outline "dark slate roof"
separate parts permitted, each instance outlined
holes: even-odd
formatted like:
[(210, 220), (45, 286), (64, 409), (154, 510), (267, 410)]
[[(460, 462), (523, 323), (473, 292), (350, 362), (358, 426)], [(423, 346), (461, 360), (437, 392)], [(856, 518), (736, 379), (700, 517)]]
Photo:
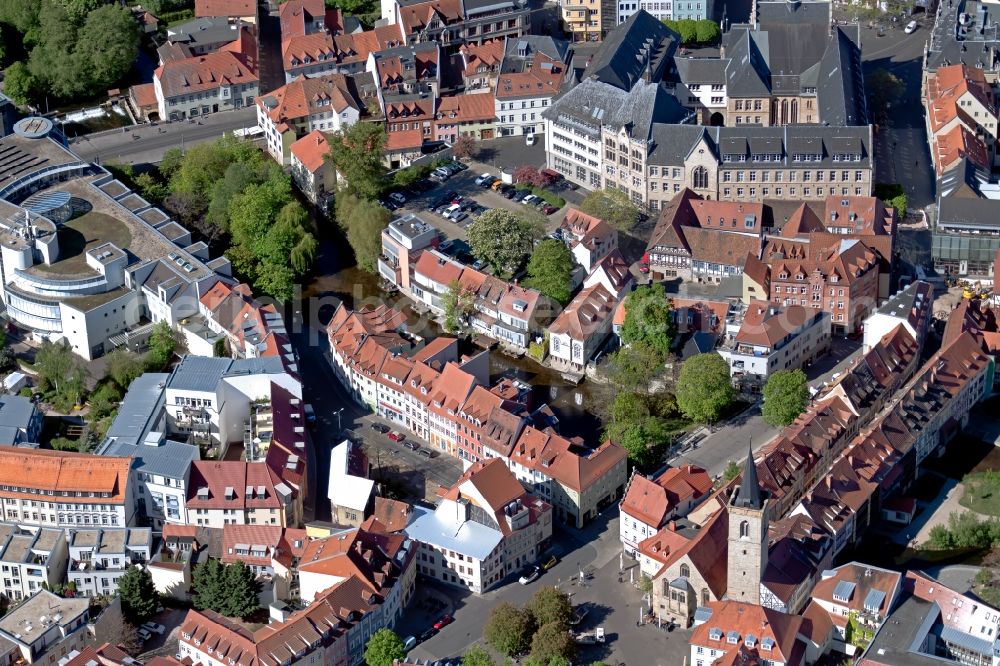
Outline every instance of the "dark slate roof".
[(685, 83), (712, 84), (726, 84), (726, 60), (718, 58), (700, 57), (675, 57), (667, 80)]
[(1000, 230), (1000, 200), (966, 198), (951, 196), (940, 198), (937, 227), (964, 229), (983, 229)]
[(768, 35), (752, 32), (746, 29), (738, 29), (731, 32), (730, 42), (726, 50), (728, 60), (726, 71), (727, 94), (731, 97), (766, 97), (770, 95), (770, 75), (767, 62), (761, 50), (762, 42), (766, 51)]
[(867, 123), (867, 113), (861, 64), (861, 53), (855, 41), (850, 38), (846, 30), (851, 29), (856, 35), (857, 25), (850, 28), (835, 28), (819, 66), (817, 85), (817, 103), (822, 123), (833, 125), (859, 125)]
[(662, 23), (644, 10), (640, 10), (609, 32), (588, 68), (586, 75), (623, 90), (628, 90), (647, 73), (650, 80), (659, 81), (677, 46), (677, 36)]
[(653, 126), (651, 133), (651, 139), (652, 143), (647, 160), (648, 164), (655, 165), (666, 165), (681, 166), (694, 146), (703, 136), (707, 136), (709, 145), (714, 147), (717, 128), (694, 125), (679, 125), (658, 123)]
[(691, 116), (691, 112), (683, 108), (662, 83), (654, 84), (641, 81), (627, 91), (591, 78), (585, 80), (558, 98), (543, 114), (547, 118), (572, 125), (594, 137), (599, 137), (601, 125), (616, 130), (627, 127), (632, 137), (649, 138), (654, 123), (681, 123)]
[[(1000, 9), (994, 5), (971, 0), (940, 0), (935, 24), (931, 31), (927, 59), (927, 70), (935, 71), (938, 67), (962, 63), (974, 67), (980, 66), (986, 71), (997, 71), (1000, 46)], [(973, 21), (967, 26), (960, 26), (958, 17), (963, 14), (971, 16)], [(962, 37), (960, 42), (957, 36), (961, 31)]]
[(754, 461), (752, 448), (748, 453), (739, 489), (732, 499), (732, 505), (756, 510), (763, 510), (764, 499), (764, 495), (761, 490)]
[(787, 25), (810, 26), (818, 25), (827, 26), (831, 25), (831, 3), (827, 0), (809, 0), (798, 2), (789, 2), (785, 0), (762, 0), (757, 3), (757, 18), (762, 30), (770, 30), (773, 25)]
[(950, 197), (977, 198), (982, 196), (982, 185), (990, 181), (990, 174), (970, 160), (962, 157), (957, 164), (947, 171), (938, 179), (937, 188), (940, 197)]
[[(527, 58), (531, 58), (537, 53), (541, 53), (556, 61), (565, 62), (569, 49), (569, 43), (565, 40), (558, 39), (545, 35), (525, 35), (520, 37), (507, 39), (504, 60), (504, 72), (507, 72), (507, 59), (519, 59), (518, 55), (522, 46), (526, 47)], [(523, 67), (510, 70), (511, 71), (523, 71)]]

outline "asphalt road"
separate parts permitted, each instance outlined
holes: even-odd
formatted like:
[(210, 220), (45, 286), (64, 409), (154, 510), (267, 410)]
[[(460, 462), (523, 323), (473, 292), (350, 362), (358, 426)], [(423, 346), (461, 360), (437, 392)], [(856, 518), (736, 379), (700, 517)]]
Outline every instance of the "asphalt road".
[[(884, 37), (877, 37), (876, 31), (862, 28), (862, 55), (863, 67), (866, 74), (879, 69), (885, 69), (899, 78), (906, 88), (900, 104), (884, 113), (890, 118), (888, 124), (881, 126), (875, 134), (876, 183), (899, 183), (905, 188), (911, 208), (921, 208), (934, 203), (935, 181), (929, 151), (923, 105), (920, 96), (923, 49), (929, 36), (928, 27), (932, 17), (918, 18), (919, 27), (913, 34), (904, 34), (902, 23), (887, 22)], [(879, 121), (878, 109), (868, 109), (875, 123)]]
[(193, 144), (218, 138), (229, 132), (257, 125), (255, 107), (204, 115), (198, 122), (185, 121), (159, 123), (155, 125), (142, 125), (130, 127), (123, 132), (115, 132), (71, 138), (71, 147), (82, 159), (93, 162), (112, 161), (135, 164), (148, 163), (158, 163), (168, 149), (188, 147)]

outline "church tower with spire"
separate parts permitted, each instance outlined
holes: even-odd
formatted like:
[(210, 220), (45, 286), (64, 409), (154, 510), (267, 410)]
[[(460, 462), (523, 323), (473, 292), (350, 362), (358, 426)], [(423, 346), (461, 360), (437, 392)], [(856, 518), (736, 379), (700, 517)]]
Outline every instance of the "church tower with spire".
[(766, 493), (761, 490), (751, 449), (748, 454), (740, 485), (730, 499), (729, 506), (728, 568), (727, 599), (760, 605), (760, 585), (768, 560), (768, 526)]

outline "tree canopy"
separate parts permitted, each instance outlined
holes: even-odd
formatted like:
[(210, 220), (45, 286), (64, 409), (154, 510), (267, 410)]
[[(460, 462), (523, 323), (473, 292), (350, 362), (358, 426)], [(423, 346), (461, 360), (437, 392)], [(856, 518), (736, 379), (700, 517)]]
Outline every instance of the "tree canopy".
[(488, 644), (501, 653), (508, 656), (515, 656), (527, 652), (532, 643), (532, 636), (536, 627), (532, 613), (505, 602), (494, 607), (484, 630), (484, 637)]
[(572, 605), (569, 596), (558, 588), (550, 586), (540, 588), (532, 597), (526, 606), (539, 626), (555, 622), (568, 624), (573, 615)]
[(157, 369), (164, 369), (170, 361), (177, 346), (177, 342), (174, 331), (166, 321), (160, 321), (153, 326), (148, 343), (149, 350), (148, 355), (149, 367)]
[(621, 331), (622, 342), (626, 345), (641, 344), (653, 351), (662, 365), (669, 355), (676, 330), (672, 305), (661, 283), (640, 286), (628, 295), (625, 301), (626, 314)]
[(540, 626), (533, 636), (531, 646), (531, 658), (550, 663), (554, 658), (560, 658), (569, 661), (575, 656), (576, 645), (569, 633), (567, 625), (562, 622), (550, 622)]
[(39, 378), (39, 386), (48, 399), (61, 411), (68, 412), (76, 405), (81, 403), (86, 391), (85, 387), (87, 372), (81, 361), (64, 341), (54, 342), (44, 340), (36, 353), (34, 366)]
[(192, 587), (195, 591), (194, 602), (195, 608), (212, 610), (229, 617), (247, 617), (260, 607), (259, 595), (260, 585), (253, 571), (241, 561), (226, 565), (213, 558), (195, 567)]
[(635, 204), (629, 199), (628, 194), (616, 189), (600, 189), (592, 192), (584, 198), (579, 207), (583, 212), (603, 220), (619, 230), (626, 231), (632, 228), (638, 220), (639, 210)]
[(735, 398), (735, 390), (732, 385), (729, 366), (721, 356), (713, 351), (691, 357), (683, 364), (676, 388), (676, 395), (679, 408), (686, 417), (699, 423), (712, 423), (718, 419)]
[(382, 161), (387, 138), (385, 127), (381, 123), (365, 122), (358, 122), (341, 129), (329, 136), (330, 151), (327, 158), (346, 181), (344, 187), (347, 192), (364, 199), (374, 200), (384, 191), (387, 183), (385, 178), (386, 168)]
[(544, 239), (534, 248), (527, 266), (528, 279), (525, 281), (525, 285), (536, 290), (558, 302), (562, 305), (566, 305), (571, 299), (571, 281), (574, 264), (572, 254), (564, 242), (554, 239)]
[(144, 569), (134, 565), (129, 565), (119, 579), (117, 584), (122, 606), (122, 613), (133, 623), (141, 623), (155, 614), (159, 599), (150, 573)]
[(478, 643), (468, 649), (462, 657), (461, 666), (495, 666), (495, 662), (488, 652)]
[(406, 655), (402, 639), (389, 628), (381, 628), (369, 639), (364, 652), (364, 656), (367, 666), (394, 666), (394, 661), (403, 659)]
[(377, 273), (377, 261), (381, 251), (381, 233), (388, 225), (391, 219), (390, 212), (375, 202), (363, 198), (349, 192), (343, 192), (337, 196), (335, 214), (338, 225), (345, 231), (348, 241), (354, 252), (358, 267), (370, 273)]
[(28, 55), (26, 62), (12, 64), (6, 75), (5, 92), (20, 104), (36, 103), (43, 94), (57, 99), (69, 100), (100, 95), (126, 74), (137, 58), (140, 39), (139, 27), (127, 8), (97, 0), (42, 0), (38, 2), (21, 2), (8, 0), (0, 4), (0, 23), (10, 26), (21, 35)]
[(484, 213), (469, 229), (469, 245), (474, 255), (488, 264), (496, 275), (510, 275), (532, 248), (532, 242), (537, 232), (534, 224), (527, 219), (505, 209), (497, 208)]
[(764, 400), (762, 411), (763, 419), (769, 424), (775, 426), (785, 426), (791, 424), (805, 409), (809, 401), (810, 394), (805, 373), (800, 369), (780, 370), (770, 375), (764, 388), (763, 394)]
[(666, 19), (661, 22), (679, 35), (680, 41), (683, 45), (706, 44), (716, 43), (721, 36), (721, 31), (718, 23), (710, 19), (695, 20), (691, 19), (682, 19), (676, 20)]
[(475, 301), (475, 294), (468, 290), (464, 289), (458, 280), (453, 280), (448, 286), (446, 293), (442, 296), (444, 315), (443, 327), (447, 333), (458, 333), (463, 327), (463, 319), (474, 311)]

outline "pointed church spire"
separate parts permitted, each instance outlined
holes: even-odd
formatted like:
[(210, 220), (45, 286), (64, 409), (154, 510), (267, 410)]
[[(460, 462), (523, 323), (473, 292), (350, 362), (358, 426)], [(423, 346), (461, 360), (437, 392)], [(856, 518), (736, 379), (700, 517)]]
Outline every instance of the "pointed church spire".
[(733, 504), (741, 507), (760, 510), (764, 507), (763, 494), (761, 491), (755, 465), (751, 443), (749, 448), (740, 486), (738, 492), (734, 497)]

